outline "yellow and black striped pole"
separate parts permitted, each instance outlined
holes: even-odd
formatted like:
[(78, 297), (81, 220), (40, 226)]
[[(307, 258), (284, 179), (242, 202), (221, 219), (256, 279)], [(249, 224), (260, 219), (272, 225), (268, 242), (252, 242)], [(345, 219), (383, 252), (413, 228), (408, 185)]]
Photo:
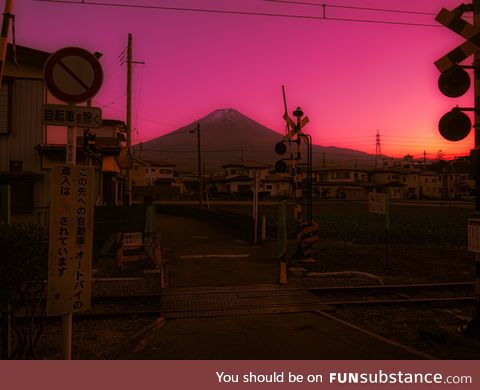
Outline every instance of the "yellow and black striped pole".
[(13, 16), (12, 12), (13, 10), (13, 0), (6, 0), (4, 9), (2, 26), (0, 38), (0, 88), (3, 78), (4, 65), (7, 51), (8, 39), (8, 33), (10, 25), (10, 21)]

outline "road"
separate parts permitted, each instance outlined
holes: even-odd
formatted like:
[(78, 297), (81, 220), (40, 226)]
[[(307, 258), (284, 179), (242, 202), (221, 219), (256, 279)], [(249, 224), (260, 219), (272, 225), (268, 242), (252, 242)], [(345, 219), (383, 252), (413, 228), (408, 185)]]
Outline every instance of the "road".
[(167, 271), (168, 287), (163, 290), (162, 303), (165, 321), (139, 338), (126, 342), (121, 351), (110, 357), (114, 359), (417, 359), (426, 357), (409, 349), (367, 333), (337, 320), (324, 312), (330, 309), (314, 303), (312, 295), (292, 283), (285, 286), (277, 283), (277, 266), (271, 247), (246, 243), (225, 233), (221, 226), (213, 226), (205, 222), (184, 217), (159, 215), (159, 223), (163, 244), (167, 249)]

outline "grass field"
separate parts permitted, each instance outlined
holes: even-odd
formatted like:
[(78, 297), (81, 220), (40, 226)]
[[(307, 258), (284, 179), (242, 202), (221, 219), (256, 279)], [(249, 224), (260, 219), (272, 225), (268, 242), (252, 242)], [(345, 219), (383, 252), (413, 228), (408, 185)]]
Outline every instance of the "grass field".
[[(474, 280), (474, 261), (473, 254), (467, 251), (467, 222), (474, 209), (438, 204), (434, 206), (402, 205), (392, 205), (390, 211), (390, 228), (388, 232), (388, 249), (386, 243), (385, 219), (383, 215), (370, 214), (366, 203), (343, 201), (315, 204), (313, 208), (313, 215), (319, 226), (320, 240), (314, 247), (314, 254), (318, 261), (308, 269), (323, 272), (353, 270), (373, 273), (392, 283), (414, 283), (445, 281)], [(258, 214), (267, 216), (268, 224), (277, 225), (277, 205), (260, 205)], [(296, 229), (293, 206), (287, 209), (287, 225), (291, 241), (290, 245), (294, 251)], [(252, 207), (247, 205), (219, 205), (218, 209), (239, 214), (252, 215)], [(268, 238), (275, 239), (274, 228)]]

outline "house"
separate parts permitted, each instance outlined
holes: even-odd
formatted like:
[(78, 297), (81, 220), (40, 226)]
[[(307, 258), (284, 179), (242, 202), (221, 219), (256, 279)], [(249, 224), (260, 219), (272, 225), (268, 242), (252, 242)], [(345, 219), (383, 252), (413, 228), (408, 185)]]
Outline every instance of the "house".
[(43, 81), (43, 66), (48, 57), (49, 53), (17, 45), (16, 49), (18, 68), (14, 65), (12, 45), (8, 45), (3, 78), (0, 93), (0, 184), (9, 188), (11, 201), (10, 210), (12, 222), (33, 221), (45, 226), (48, 222), (49, 208), (49, 194), (48, 177), (41, 167), (41, 157), (35, 149), (36, 145), (44, 143), (45, 137), (44, 127), (40, 121), (42, 105), (46, 102), (46, 91)]
[(418, 187), (419, 199), (442, 199), (442, 183), (443, 177), (438, 172), (434, 171), (424, 171), (419, 173), (419, 182)]
[(275, 197), (290, 197), (292, 194), (292, 187), (291, 182), (292, 182), (291, 178), (284, 175), (274, 174), (270, 174), (263, 179), (263, 191), (270, 196)]
[(470, 178), (470, 174), (471, 168), (470, 159), (468, 158), (460, 158), (448, 162), (441, 172), (442, 176), (442, 199), (471, 199), (473, 191), (476, 183)]
[(374, 183), (375, 187), (379, 192), (387, 194), (390, 196), (390, 199), (403, 199), (405, 191), (406, 184), (402, 182), (402, 175), (407, 171), (404, 171), (400, 168), (394, 168), (384, 167), (386, 168), (381, 168), (370, 171), (370, 181)]
[(343, 168), (324, 168), (314, 171), (313, 192), (315, 196), (324, 199), (340, 199), (363, 200), (367, 199), (368, 193), (373, 189), (374, 185), (368, 179), (368, 172), (364, 170)]
[(213, 197), (218, 196), (222, 196), (226, 194), (227, 192), (227, 179), (225, 174), (211, 174), (206, 183), (207, 188), (206, 189), (208, 194)]
[(141, 200), (142, 196), (156, 200), (177, 198), (186, 192), (186, 186), (184, 180), (177, 178), (176, 170), (177, 164), (164, 161), (150, 161), (144, 160), (137, 156), (132, 155), (132, 184), (135, 200)]
[[(268, 176), (271, 165), (253, 161), (246, 161), (239, 163), (231, 163), (223, 165), (224, 173), (226, 181), (225, 186), (225, 190), (227, 193), (239, 195), (246, 195), (252, 193), (256, 179), (258, 178), (259, 182), (263, 183), (264, 179)], [(261, 183), (260, 192), (265, 191)]]
[[(126, 126), (123, 121), (108, 119), (102, 120), (102, 127), (90, 130), (100, 137), (95, 138), (95, 148), (92, 152), (87, 151), (83, 142), (83, 136), (77, 137), (77, 165), (89, 165), (94, 167), (94, 180), (95, 204), (102, 205), (118, 206), (127, 204), (126, 187), (127, 189), (127, 173), (131, 165), (130, 159), (128, 156), (125, 141)], [(45, 171), (50, 171), (53, 165), (63, 164), (65, 162), (66, 154), (65, 144), (59, 144), (43, 143), (35, 147), (41, 158), (41, 169)]]
[(149, 161), (142, 159), (138, 156), (132, 155), (132, 180), (133, 186), (152, 186), (161, 183), (171, 183), (175, 181), (177, 164), (163, 161)]
[(257, 172), (261, 181), (268, 175), (269, 171), (272, 167), (271, 165), (259, 162), (253, 161), (246, 161), (239, 163), (231, 163), (223, 165), (224, 172), (227, 177), (232, 177), (245, 175), (255, 179)]
[[(43, 104), (61, 103), (50, 95), (43, 82), (43, 67), (50, 54), (42, 51), (16, 45), (18, 68), (13, 64), (13, 50), (9, 44), (5, 64), (4, 75), (0, 92), (0, 185), (9, 188), (11, 201), (10, 210), (12, 222), (34, 222), (48, 227), (50, 200), (50, 174), (52, 166), (64, 164), (66, 159), (66, 128), (58, 126), (46, 126), (42, 124), (41, 117)], [(124, 203), (125, 195), (125, 176), (130, 164), (124, 148), (124, 126), (122, 122), (105, 120), (101, 128), (92, 130), (98, 135), (94, 151), (86, 151), (81, 133), (77, 139), (77, 165), (90, 165), (94, 167), (94, 190), (96, 203), (118, 205)]]

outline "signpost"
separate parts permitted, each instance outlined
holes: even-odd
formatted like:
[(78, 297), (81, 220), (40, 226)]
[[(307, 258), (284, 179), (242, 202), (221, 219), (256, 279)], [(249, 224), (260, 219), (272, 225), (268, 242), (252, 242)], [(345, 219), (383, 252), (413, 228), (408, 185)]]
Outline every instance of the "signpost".
[(50, 226), (49, 264), (47, 306), (47, 312), (49, 316), (63, 315), (90, 309), (91, 287), (91, 268), (92, 254), (94, 193), (93, 168), (76, 166), (55, 166), (52, 170), (52, 180)]
[(72, 313), (90, 309), (91, 296), (91, 272), (93, 229), (93, 167), (76, 167), (76, 126), (87, 127), (101, 127), (101, 112), (98, 108), (75, 107), (74, 104), (86, 101), (97, 93), (103, 81), (102, 67), (95, 56), (86, 50), (76, 47), (66, 47), (55, 52), (47, 59), (44, 69), (44, 80), (48, 89), (52, 95), (68, 104), (64, 106), (54, 105), (46, 105), (42, 112), (42, 121), (47, 124), (67, 126), (66, 165), (52, 168), (50, 219), (49, 267), (47, 315), (63, 315), (63, 359), (71, 359)]
[(480, 253), (480, 218), (469, 218), (468, 223), (468, 251), (471, 252), (476, 253)]
[[(439, 130), (443, 137), (451, 141), (458, 141), (466, 137), (472, 128), (472, 124), (469, 117), (461, 111), (473, 111), (474, 122), (473, 127), (475, 131), (474, 146), (470, 155), (472, 167), (471, 177), (475, 180), (475, 217), (468, 222), (469, 247), (475, 254), (475, 313), (473, 318), (463, 331), (465, 335), (474, 335), (480, 333), (480, 253), (478, 225), (480, 213), (480, 129), (480, 0), (472, 0), (470, 4), (463, 3), (452, 10), (442, 8), (436, 17), (436, 21), (464, 38), (464, 42), (435, 62), (435, 65), (442, 73), (439, 79), (439, 86), (442, 93), (449, 97), (458, 97), (466, 93), (470, 85), (470, 77), (464, 69), (473, 69), (474, 83), (474, 107), (466, 108), (457, 107), (443, 116), (439, 124)], [(460, 64), (472, 54), (474, 58), (473, 65), (467, 66)], [(473, 13), (473, 24), (466, 21), (462, 15), (467, 12)]]

